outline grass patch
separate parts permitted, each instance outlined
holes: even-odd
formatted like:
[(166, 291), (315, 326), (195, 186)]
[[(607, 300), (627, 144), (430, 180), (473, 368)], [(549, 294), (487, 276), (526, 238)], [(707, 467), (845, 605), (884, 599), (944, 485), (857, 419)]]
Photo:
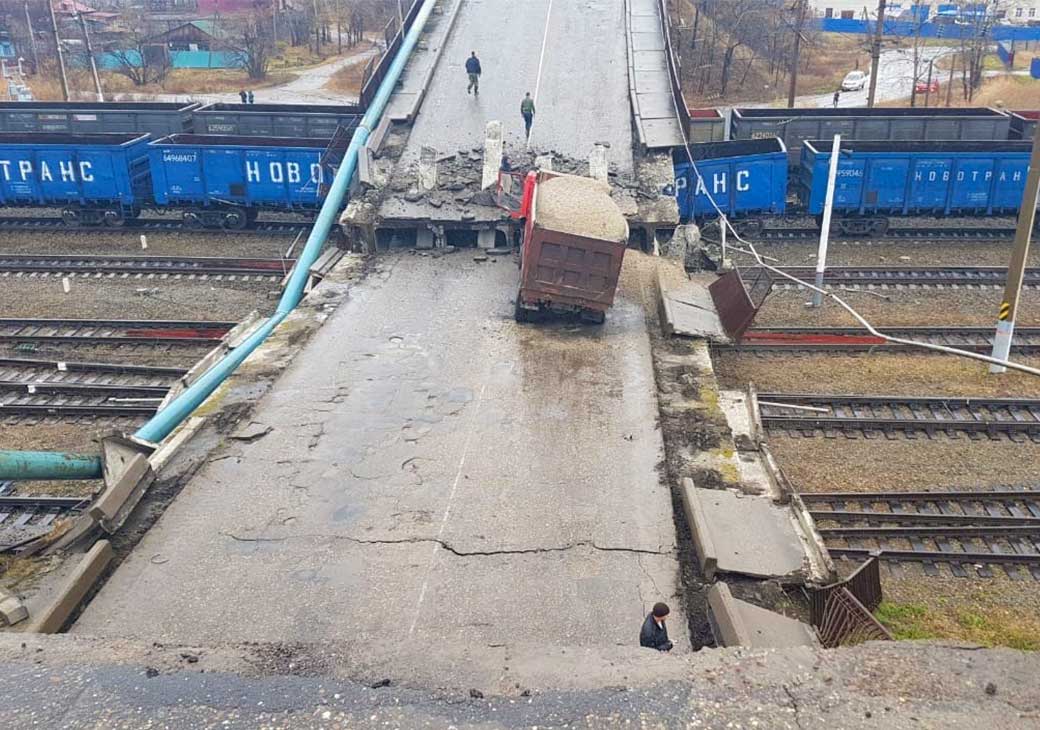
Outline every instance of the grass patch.
[(323, 88), (336, 93), (355, 97), (360, 95), (363, 78), (365, 63), (358, 63), (346, 66), (338, 70), (331, 75)]
[(875, 612), (875, 617), (899, 640), (947, 639), (967, 642), (989, 647), (1001, 646), (1028, 651), (1040, 651), (1040, 635), (1037, 631), (1036, 622), (1013, 611), (993, 607), (985, 609), (970, 609), (953, 605), (940, 604), (932, 606), (916, 603), (899, 603), (884, 601)]

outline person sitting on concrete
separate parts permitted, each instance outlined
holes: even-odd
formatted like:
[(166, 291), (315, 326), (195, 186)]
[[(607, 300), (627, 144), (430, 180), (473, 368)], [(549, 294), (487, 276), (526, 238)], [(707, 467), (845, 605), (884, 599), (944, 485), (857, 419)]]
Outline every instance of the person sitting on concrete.
[(535, 104), (528, 91), (522, 101), (520, 109), (525, 125), (525, 138), (529, 139), (535, 111)]
[(475, 51), (473, 51), (470, 58), (468, 58), (465, 64), (465, 68), (468, 75), (469, 84), (467, 88), (467, 93), (473, 93), (479, 96), (479, 78), (482, 72), (481, 65)]
[(640, 646), (666, 652), (673, 648), (673, 643), (669, 640), (665, 621), (670, 612), (669, 608), (665, 603), (659, 602), (653, 606), (651, 613), (647, 615), (640, 632)]
[(241, 101), (242, 105), (247, 103), (247, 94), (245, 90), (240, 90), (239, 94)]

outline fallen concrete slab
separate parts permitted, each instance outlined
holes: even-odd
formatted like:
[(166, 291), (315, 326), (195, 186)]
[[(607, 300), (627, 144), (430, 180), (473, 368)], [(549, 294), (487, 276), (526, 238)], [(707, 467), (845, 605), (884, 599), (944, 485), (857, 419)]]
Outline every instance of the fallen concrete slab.
[(678, 282), (672, 277), (659, 277), (659, 286), (661, 301), (662, 329), (665, 335), (708, 339), (718, 342), (730, 342), (727, 336), (707, 287), (698, 282), (689, 280)]
[(820, 647), (819, 642), (811, 626), (800, 621), (735, 598), (727, 584), (721, 581), (708, 590), (708, 601), (712, 631), (718, 645), (724, 647), (779, 648), (797, 646)]
[(35, 623), (31, 625), (30, 630), (39, 633), (54, 633), (61, 630), (86, 596), (114, 556), (114, 552), (108, 540), (100, 540), (85, 554), (62, 588), (56, 600), (40, 616)]
[(693, 537), (701, 569), (709, 581), (718, 573), (729, 573), (794, 582), (804, 582), (806, 558), (803, 544), (796, 530), (794, 520), (788, 509), (774, 504), (768, 497), (744, 495), (736, 491), (697, 488), (691, 479), (685, 478), (681, 490), (684, 508)]

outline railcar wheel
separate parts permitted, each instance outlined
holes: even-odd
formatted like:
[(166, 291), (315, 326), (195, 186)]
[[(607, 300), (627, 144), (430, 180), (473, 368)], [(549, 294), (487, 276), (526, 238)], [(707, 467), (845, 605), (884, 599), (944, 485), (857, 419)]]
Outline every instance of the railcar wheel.
[(202, 219), (198, 212), (190, 210), (183, 213), (183, 224), (186, 228), (194, 230), (202, 228), (204, 224)]
[(72, 226), (80, 225), (80, 215), (78, 211), (71, 209), (63, 209), (61, 213), (62, 220), (65, 225)]
[(876, 218), (871, 222), (870, 229), (870, 234), (876, 236), (883, 236), (887, 233), (889, 226), (889, 222), (887, 218)]
[(225, 213), (222, 223), (224, 228), (232, 230), (239, 230), (243, 229), (248, 225), (249, 221), (245, 212), (236, 210)]
[(110, 209), (104, 211), (102, 218), (105, 226), (114, 228), (121, 227), (125, 225), (126, 220), (121, 211)]

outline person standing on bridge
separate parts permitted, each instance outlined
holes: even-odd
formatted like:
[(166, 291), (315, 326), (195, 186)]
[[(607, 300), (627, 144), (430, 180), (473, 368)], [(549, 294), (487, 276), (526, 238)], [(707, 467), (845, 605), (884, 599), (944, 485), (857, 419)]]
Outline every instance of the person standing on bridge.
[(241, 101), (242, 105), (247, 103), (247, 94), (245, 90), (240, 90), (239, 94)]
[(468, 75), (469, 84), (467, 88), (467, 93), (474, 93), (474, 95), (479, 95), (479, 78), (482, 72), (481, 65), (474, 50), (465, 63), (465, 68)]
[(659, 602), (653, 606), (652, 612), (647, 616), (640, 632), (640, 646), (664, 652), (670, 651), (673, 647), (673, 643), (669, 640), (665, 621), (670, 612), (669, 608), (665, 603)]
[(839, 89), (834, 92), (833, 99), (833, 107), (837, 109), (841, 93), (841, 89)]
[(522, 100), (520, 108), (521, 114), (524, 120), (525, 128), (525, 138), (529, 139), (535, 111), (535, 105), (530, 93), (531, 92), (527, 92), (524, 99)]

